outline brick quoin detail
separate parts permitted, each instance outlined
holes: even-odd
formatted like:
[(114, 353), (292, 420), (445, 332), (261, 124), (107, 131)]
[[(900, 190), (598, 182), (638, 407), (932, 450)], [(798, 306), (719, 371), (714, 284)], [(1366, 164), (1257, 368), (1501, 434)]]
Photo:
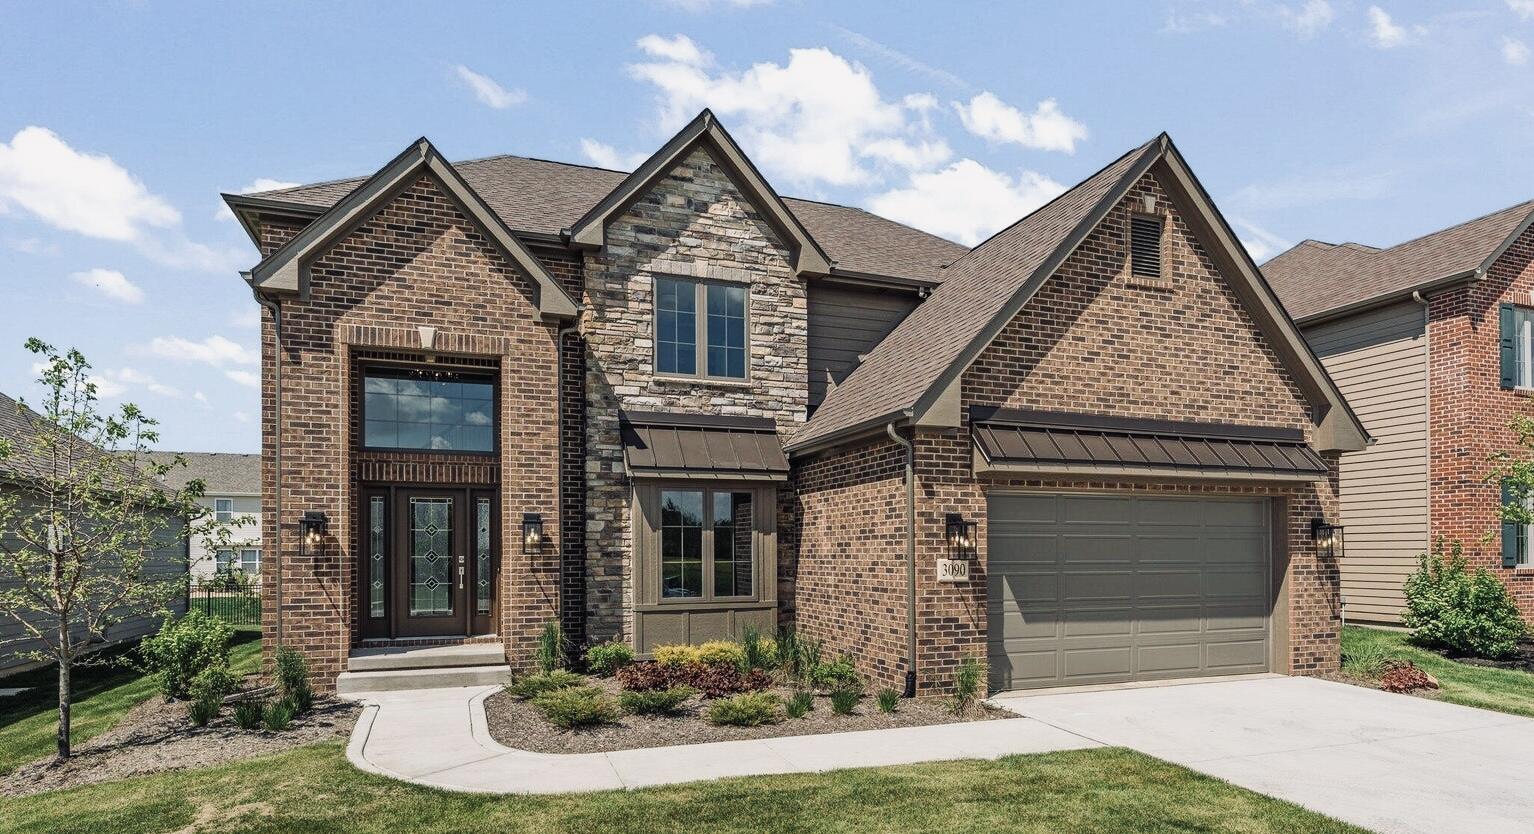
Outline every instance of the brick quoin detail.
[(1429, 532), (1431, 539), (1460, 540), (1471, 563), (1493, 570), (1507, 583), (1525, 619), (1534, 620), (1534, 571), (1502, 568), (1498, 511), (1500, 486), (1487, 480), (1493, 454), (1516, 449), (1516, 433), (1509, 427), (1516, 414), (1534, 414), (1529, 392), (1500, 389), (1499, 305), (1504, 302), (1534, 308), (1534, 230), (1526, 230), (1492, 266), (1481, 280), (1429, 297), (1428, 331), (1429, 371)]

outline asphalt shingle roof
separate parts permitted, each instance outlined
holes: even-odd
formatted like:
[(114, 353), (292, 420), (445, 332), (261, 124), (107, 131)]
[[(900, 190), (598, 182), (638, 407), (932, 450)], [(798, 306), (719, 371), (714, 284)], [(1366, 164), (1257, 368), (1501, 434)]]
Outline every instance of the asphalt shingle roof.
[(172, 465), (178, 453), (185, 461), (185, 466), (172, 466), (163, 477), (168, 487), (179, 490), (190, 480), (199, 479), (204, 482), (206, 495), (258, 495), (261, 491), (261, 457), (257, 454), (183, 452), (162, 451), (149, 453), (148, 457), (160, 464)]
[[(554, 236), (575, 223), (627, 177), (623, 172), (517, 156), (505, 155), (453, 164), (463, 177), (514, 232)], [(964, 246), (855, 208), (787, 197), (784, 202), (840, 270), (938, 283), (944, 279), (943, 267), (967, 253)], [(367, 179), (357, 177), (258, 193), (249, 196), (319, 208), (329, 208)]]
[[(10, 442), (11, 454), (0, 462), (0, 473), (9, 478), (28, 480), (48, 478), (54, 474), (54, 462), (38, 452), (36, 445), (45, 417), (7, 395), (0, 393), (0, 437)], [(106, 457), (109, 453), (81, 438), (74, 438), (77, 460)], [(123, 459), (119, 459), (123, 472), (143, 476)]]
[(1355, 243), (1333, 244), (1308, 239), (1263, 264), (1262, 272), (1293, 318), (1301, 320), (1380, 298), (1406, 293), (1437, 281), (1477, 270), (1534, 212), (1534, 199), (1385, 249)]
[(988, 240), (949, 267), (947, 279), (885, 338), (847, 379), (828, 394), (809, 422), (791, 437), (789, 447), (803, 445), (900, 412), (915, 405), (1008, 304), (1023, 285), (1069, 237), (1130, 170), (1150, 154), (1160, 152), (1160, 137), (1126, 154), (1039, 209)]

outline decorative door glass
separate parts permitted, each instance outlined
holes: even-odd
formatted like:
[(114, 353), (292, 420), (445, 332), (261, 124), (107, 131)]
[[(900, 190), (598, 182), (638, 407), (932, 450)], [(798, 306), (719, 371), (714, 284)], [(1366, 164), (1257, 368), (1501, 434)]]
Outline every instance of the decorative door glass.
[(369, 565), (369, 586), (370, 618), (383, 618), (386, 614), (385, 587), (386, 549), (385, 526), (385, 500), (383, 496), (372, 496), (369, 500), (369, 538), (368, 543)]
[(491, 521), (492, 501), (487, 498), (477, 498), (476, 503), (475, 570), (476, 614), (489, 614), (491, 610), (493, 589), (492, 576)]
[(452, 498), (410, 498), (409, 503), (410, 548), (409, 609), (410, 616), (452, 615), (453, 611), (452, 562)]

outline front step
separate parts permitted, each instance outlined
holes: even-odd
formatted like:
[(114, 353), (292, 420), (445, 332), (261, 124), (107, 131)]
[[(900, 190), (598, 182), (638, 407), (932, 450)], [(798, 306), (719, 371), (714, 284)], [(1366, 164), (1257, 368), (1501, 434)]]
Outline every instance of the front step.
[(372, 671), (350, 671), (341, 673), (336, 679), (337, 695), (343, 697), (373, 692), (497, 685), (510, 682), (510, 667), (504, 663), (493, 665), (458, 666), (406, 669), (387, 669)]
[(481, 644), (435, 645), (422, 646), (400, 645), (356, 649), (351, 652), (348, 663), (348, 672), (359, 672), (460, 667), (492, 666), (505, 664), (504, 648), (500, 642)]

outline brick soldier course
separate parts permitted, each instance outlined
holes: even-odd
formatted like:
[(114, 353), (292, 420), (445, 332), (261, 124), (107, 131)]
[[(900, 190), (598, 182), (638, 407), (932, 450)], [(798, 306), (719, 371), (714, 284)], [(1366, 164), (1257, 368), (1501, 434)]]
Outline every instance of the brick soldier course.
[[(1196, 189), (1165, 136), (1139, 148), (996, 239), (972, 251), (851, 209), (780, 199), (706, 111), (632, 175), (505, 156), (448, 166), (424, 142), (373, 177), (228, 198), (265, 258), (249, 277), (259, 296), (281, 308), (281, 344), (272, 310), (263, 313), (263, 491), (268, 507), (277, 499), (279, 440), (281, 513), (266, 513), (265, 541), (280, 541), (281, 583), (266, 582), (266, 650), (280, 639), (306, 653), (321, 685), (329, 685), (368, 636), (362, 624), (363, 489), (371, 485), (480, 487), (496, 491), (494, 635), (448, 635), (433, 642), (498, 639), (513, 669), (528, 669), (540, 629), (557, 620), (576, 643), (635, 639), (647, 554), (668, 546), (661, 530), (640, 525), (635, 501), (668, 483), (773, 489), (750, 537), (758, 588), (773, 621), (825, 641), (829, 652), (851, 654), (874, 686), (901, 686), (911, 670), (907, 536), (914, 532), (917, 695), (946, 692), (958, 661), (987, 651), (986, 495), (995, 489), (1037, 489), (1143, 495), (1239, 495), (1270, 498), (1280, 519), (1272, 555), (1284, 594), (1274, 599), (1275, 640), (1285, 641), (1273, 671), (1306, 674), (1337, 667), (1338, 569), (1310, 543), (1311, 521), (1336, 514), (1335, 450), (1357, 445), (1365, 436), (1295, 333)], [(1090, 460), (1074, 475), (982, 475), (975, 470), (969, 409), (980, 406), (1294, 430), (1332, 466), (1304, 482), (1168, 470), (1163, 474), (1097, 475)], [(381, 361), (412, 368), (463, 367), (495, 375), (496, 452), (492, 454), (363, 448), (360, 369)], [(739, 379), (683, 378), (656, 374), (655, 283), (657, 276), (746, 287), (747, 374)], [(930, 296), (810, 413), (810, 324), (819, 286)], [(700, 445), (642, 450), (677, 470), (635, 474), (625, 462), (637, 449), (619, 421), (642, 414), (687, 415)], [(938, 584), (934, 564), (948, 553), (944, 519), (951, 512), (980, 523), (970, 582)], [(1128, 274), (1130, 216), (1150, 206), (1164, 225), (1159, 275)], [(725, 599), (696, 606), (681, 635), (694, 641), (738, 632), (742, 620)], [(318, 555), (300, 554), (299, 518), (315, 509), (328, 515), (328, 535)], [(520, 527), (525, 513), (542, 517), (545, 542), (526, 555)], [(906, 515), (906, 443), (914, 444), (914, 528)], [(791, 468), (774, 476), (769, 462), (786, 451)], [(642, 607), (662, 613), (672, 599)]]

